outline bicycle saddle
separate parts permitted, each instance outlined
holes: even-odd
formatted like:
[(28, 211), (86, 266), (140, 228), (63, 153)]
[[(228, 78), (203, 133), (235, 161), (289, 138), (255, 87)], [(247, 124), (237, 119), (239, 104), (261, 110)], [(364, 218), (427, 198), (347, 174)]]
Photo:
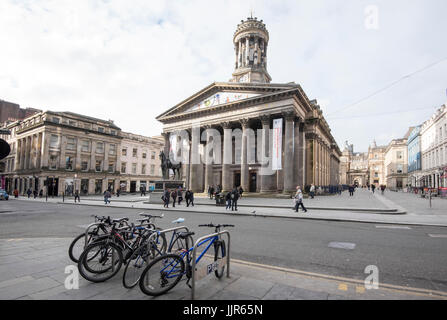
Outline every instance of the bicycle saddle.
[(184, 239), (195, 234), (194, 232), (190, 231), (188, 232), (181, 232), (177, 235), (181, 238)]

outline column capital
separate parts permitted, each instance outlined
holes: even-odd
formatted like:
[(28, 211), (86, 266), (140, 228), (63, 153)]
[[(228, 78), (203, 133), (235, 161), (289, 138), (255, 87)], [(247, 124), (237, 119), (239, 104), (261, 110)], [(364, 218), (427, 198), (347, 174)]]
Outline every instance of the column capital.
[(259, 120), (260, 119), (262, 124), (264, 125), (268, 125), (270, 122), (270, 115), (268, 114), (263, 114), (259, 116)]
[(245, 129), (249, 127), (250, 119), (246, 118), (242, 118), (244, 119), (240, 119), (239, 121), (243, 129)]
[(231, 129), (231, 123), (229, 121), (225, 121), (220, 124), (223, 129)]
[(295, 117), (295, 112), (290, 110), (286, 110), (288, 111), (283, 111), (281, 112), (282, 116), (286, 119), (285, 120), (289, 121), (293, 121)]

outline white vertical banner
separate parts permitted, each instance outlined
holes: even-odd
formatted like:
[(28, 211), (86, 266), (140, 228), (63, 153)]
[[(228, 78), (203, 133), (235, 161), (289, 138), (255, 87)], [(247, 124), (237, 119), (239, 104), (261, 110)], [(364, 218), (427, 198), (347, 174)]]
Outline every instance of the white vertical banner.
[(283, 120), (284, 119), (280, 118), (278, 119), (274, 119), (273, 122), (273, 136), (272, 155), (271, 153), (272, 161), (272, 170), (282, 170), (282, 136)]
[(170, 137), (170, 146), (169, 155), (166, 155), (171, 159), (169, 160), (173, 160), (176, 159), (177, 151), (177, 134), (171, 134)]

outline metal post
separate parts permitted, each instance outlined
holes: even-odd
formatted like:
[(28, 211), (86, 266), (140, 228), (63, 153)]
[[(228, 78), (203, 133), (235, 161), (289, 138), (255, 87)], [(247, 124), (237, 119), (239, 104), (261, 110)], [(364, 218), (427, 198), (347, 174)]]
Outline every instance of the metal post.
[(431, 188), (429, 191), (429, 203), (431, 209), (432, 207), (432, 199)]
[(195, 290), (196, 260), (196, 253), (198, 245), (202, 241), (219, 235), (226, 234), (228, 238), (228, 250), (226, 253), (227, 263), (227, 277), (230, 277), (230, 234), (228, 230), (224, 230), (217, 233), (212, 234), (204, 236), (198, 239), (194, 245), (193, 250), (193, 254), (192, 264), (191, 269), (192, 267), (192, 272), (191, 279), (192, 277), (191, 292), (191, 300), (194, 300), (195, 296)]

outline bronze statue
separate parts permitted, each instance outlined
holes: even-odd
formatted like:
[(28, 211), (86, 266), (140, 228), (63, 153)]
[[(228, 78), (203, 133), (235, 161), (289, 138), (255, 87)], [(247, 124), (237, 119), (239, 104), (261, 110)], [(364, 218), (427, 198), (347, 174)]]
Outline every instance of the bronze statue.
[(174, 180), (181, 180), (182, 177), (181, 170), (182, 165), (181, 162), (177, 163), (178, 164), (173, 164), (169, 158), (165, 155), (163, 151), (160, 151), (159, 157), (161, 161), (161, 165), (163, 177), (165, 180), (169, 179), (169, 169), (172, 169), (174, 173)]

